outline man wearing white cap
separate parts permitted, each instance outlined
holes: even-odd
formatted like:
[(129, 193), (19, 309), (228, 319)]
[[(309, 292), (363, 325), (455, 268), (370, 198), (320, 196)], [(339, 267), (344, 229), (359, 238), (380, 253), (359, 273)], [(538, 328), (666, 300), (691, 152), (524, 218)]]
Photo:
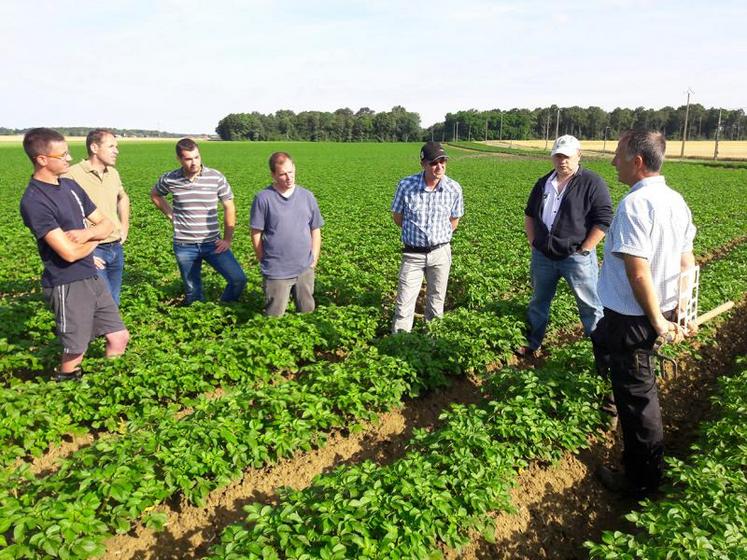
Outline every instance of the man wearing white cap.
[(539, 350), (547, 327), (551, 305), (560, 277), (564, 278), (574, 293), (585, 335), (589, 336), (603, 313), (596, 287), (598, 275), (596, 246), (603, 238), (612, 220), (612, 207), (608, 188), (603, 179), (591, 171), (580, 166), (581, 148), (579, 141), (571, 135), (563, 135), (555, 141), (551, 153), (554, 170), (539, 179), (532, 189), (525, 210), (524, 228), (531, 251), (531, 264), (530, 269), (533, 294), (528, 307), (529, 330), (526, 345), (516, 350), (519, 355), (533, 354)]

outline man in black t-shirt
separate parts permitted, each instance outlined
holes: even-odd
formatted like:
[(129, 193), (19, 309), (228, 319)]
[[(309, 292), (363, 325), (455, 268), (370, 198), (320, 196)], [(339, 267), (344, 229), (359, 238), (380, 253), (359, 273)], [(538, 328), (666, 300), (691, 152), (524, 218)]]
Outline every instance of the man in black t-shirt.
[[(61, 381), (80, 378), (80, 364), (90, 341), (97, 336), (106, 336), (106, 357), (113, 357), (123, 353), (129, 340), (129, 336), (106, 284), (98, 277), (92, 254), (99, 242), (113, 230), (113, 223), (97, 209), (83, 189), (70, 179), (59, 178), (68, 170), (71, 158), (64, 137), (56, 131), (45, 128), (35, 128), (26, 133), (23, 143), (24, 149), (34, 166), (34, 172), (21, 200), (20, 209), (25, 224), (34, 235), (43, 264), (42, 285), (45, 296), (55, 314), (58, 336), (63, 348), (60, 367), (54, 378)], [(93, 225), (87, 229), (86, 219)]]

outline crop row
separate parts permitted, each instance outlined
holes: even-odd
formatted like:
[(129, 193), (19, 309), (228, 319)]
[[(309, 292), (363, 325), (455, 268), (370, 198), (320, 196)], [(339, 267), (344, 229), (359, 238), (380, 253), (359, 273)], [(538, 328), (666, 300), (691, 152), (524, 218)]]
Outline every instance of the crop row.
[[(410, 453), (402, 460), (381, 469), (371, 464), (340, 468), (330, 475), (321, 475), (305, 491), (284, 490), (278, 506), (248, 505), (246, 522), (225, 529), (219, 546), (214, 549), (211, 560), (269, 559), (436, 557), (439, 543), (455, 548), (464, 542), (469, 529), (482, 529), (485, 537), (491, 539), (492, 530), (483, 514), (495, 510), (510, 510), (505, 493), (512, 483), (515, 469), (532, 459), (554, 459), (560, 453), (582, 447), (587, 437), (600, 423), (598, 404), (605, 386), (593, 372), (590, 353), (584, 342), (554, 351), (551, 362), (543, 369), (529, 372), (506, 369), (485, 384), (486, 398), (482, 405), (470, 407), (455, 406), (445, 417), (446, 427), (431, 434), (420, 433), (412, 440)], [(701, 295), (706, 306), (723, 298), (741, 298), (747, 288), (747, 245), (741, 245), (726, 258), (703, 270)], [(705, 328), (700, 338), (708, 339), (713, 329)], [(689, 345), (676, 348), (684, 353)]]
[(414, 434), (405, 457), (390, 465), (380, 467), (370, 462), (344, 467), (316, 478), (308, 488), (300, 491), (283, 489), (277, 506), (254, 504), (247, 506), (246, 522), (228, 527), (209, 558), (213, 560), (263, 559), (436, 558), (439, 542), (453, 548), (465, 544), (470, 530), (479, 529), (489, 539), (494, 529), (485, 514), (490, 511), (511, 509), (508, 492), (515, 483), (516, 471), (532, 460), (554, 461), (566, 451), (588, 446), (588, 436), (604, 424), (597, 404), (605, 391), (604, 382), (594, 373), (587, 342), (579, 342), (555, 352), (552, 362), (540, 369), (520, 371), (510, 368), (499, 371), (481, 386), (485, 399), (480, 405), (454, 405), (442, 415), (443, 427), (431, 433), (422, 430)]
[(665, 497), (655, 502), (647, 500), (640, 511), (630, 513), (626, 518), (640, 529), (635, 535), (615, 531), (604, 533), (601, 543), (587, 543), (591, 558), (611, 560), (633, 558), (659, 559), (680, 558), (736, 559), (743, 558), (747, 549), (747, 431), (747, 360), (738, 361), (739, 372), (733, 377), (720, 379), (721, 390), (712, 399), (716, 410), (715, 419), (702, 425), (700, 442), (692, 447), (692, 455), (687, 462), (668, 457), (668, 475), (671, 485)]
[(90, 428), (116, 430), (122, 421), (137, 418), (150, 408), (177, 402), (186, 407), (192, 397), (220, 386), (227, 387), (236, 384), (264, 383), (282, 371), (295, 371), (303, 364), (317, 359), (317, 354), (335, 352), (372, 339), (376, 333), (378, 318), (373, 309), (327, 307), (311, 315), (290, 315), (269, 322), (264, 318), (250, 319), (240, 324), (221, 305), (203, 305), (199, 315), (181, 308), (176, 310), (171, 322), (182, 321), (180, 331), (162, 332), (160, 323), (152, 324), (137, 336), (145, 339), (136, 355), (116, 360), (89, 360), (85, 366), (90, 370), (79, 383), (67, 384), (40, 381), (16, 382), (0, 390), (0, 464), (6, 465), (15, 458), (28, 454), (37, 455), (69, 433), (85, 431)]
[[(237, 477), (246, 467), (260, 467), (296, 452), (323, 444), (327, 431), (376, 417), (377, 413), (397, 405), (405, 397), (417, 395), (421, 390), (445, 384), (447, 375), (456, 374), (473, 365), (478, 357), (463, 353), (464, 338), (449, 336), (460, 327), (477, 337), (482, 324), (490, 326), (481, 336), (483, 349), (492, 349), (489, 359), (506, 358), (521, 336), (521, 325), (512, 320), (479, 320), (470, 328), (467, 311), (441, 322), (431, 335), (404, 334), (383, 338), (378, 349), (372, 347), (354, 350), (340, 363), (318, 363), (301, 367), (294, 380), (283, 381), (261, 388), (239, 388), (218, 399), (197, 399), (192, 414), (176, 419), (170, 410), (151, 409), (148, 416), (129, 423), (123, 437), (99, 441), (63, 460), (59, 470), (43, 478), (23, 480), (7, 473), (0, 501), (0, 515), (10, 543), (0, 558), (40, 558), (54, 550), (60, 558), (84, 558), (101, 551), (104, 538), (116, 532), (125, 532), (145, 511), (179, 493), (194, 503), (201, 503), (207, 493)], [(156, 527), (166, 520), (158, 514), (146, 514), (142, 522)], [(470, 359), (460, 364), (461, 355)]]

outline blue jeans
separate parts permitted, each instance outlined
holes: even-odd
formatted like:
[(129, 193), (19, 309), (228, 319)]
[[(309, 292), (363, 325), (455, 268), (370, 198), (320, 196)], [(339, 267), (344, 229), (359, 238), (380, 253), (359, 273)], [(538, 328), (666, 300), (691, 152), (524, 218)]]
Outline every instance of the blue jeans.
[(122, 245), (119, 241), (109, 243), (100, 244), (94, 249), (93, 256), (102, 259), (105, 264), (105, 269), (97, 269), (98, 276), (105, 281), (108, 286), (115, 303), (119, 306), (120, 302), (120, 294), (122, 283), (122, 279), (124, 264), (124, 257)]
[(221, 297), (221, 301), (228, 302), (237, 301), (247, 283), (247, 278), (240, 265), (230, 250), (215, 254), (215, 242), (199, 243), (187, 243), (173, 242), (173, 248), (184, 286), (186, 298), (185, 304), (189, 305), (195, 301), (204, 301), (202, 287), (201, 270), (203, 260), (213, 267), (228, 283)]
[(573, 292), (576, 300), (585, 335), (589, 336), (603, 315), (603, 309), (597, 293), (598, 266), (596, 252), (592, 251), (586, 256), (575, 253), (562, 260), (552, 260), (533, 247), (530, 268), (533, 293), (528, 309), (528, 319), (530, 327), (528, 342), (529, 348), (536, 349), (541, 345), (548, 324), (551, 302), (556, 292), (557, 284), (560, 278), (564, 278)]

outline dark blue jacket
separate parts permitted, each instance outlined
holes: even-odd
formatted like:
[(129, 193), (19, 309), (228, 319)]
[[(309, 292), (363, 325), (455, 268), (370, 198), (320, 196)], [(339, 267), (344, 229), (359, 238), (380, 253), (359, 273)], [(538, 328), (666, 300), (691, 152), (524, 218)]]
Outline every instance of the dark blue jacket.
[(542, 213), (544, 202), (544, 190), (547, 179), (552, 175), (553, 171), (540, 178), (535, 184), (530, 194), (525, 210), (525, 215), (533, 218), (535, 235), (533, 246), (549, 258), (555, 260), (562, 260), (577, 251), (594, 225), (606, 233), (611, 222), (613, 213), (609, 190), (603, 179), (595, 173), (581, 166), (565, 188), (564, 195), (550, 232), (542, 220)]

